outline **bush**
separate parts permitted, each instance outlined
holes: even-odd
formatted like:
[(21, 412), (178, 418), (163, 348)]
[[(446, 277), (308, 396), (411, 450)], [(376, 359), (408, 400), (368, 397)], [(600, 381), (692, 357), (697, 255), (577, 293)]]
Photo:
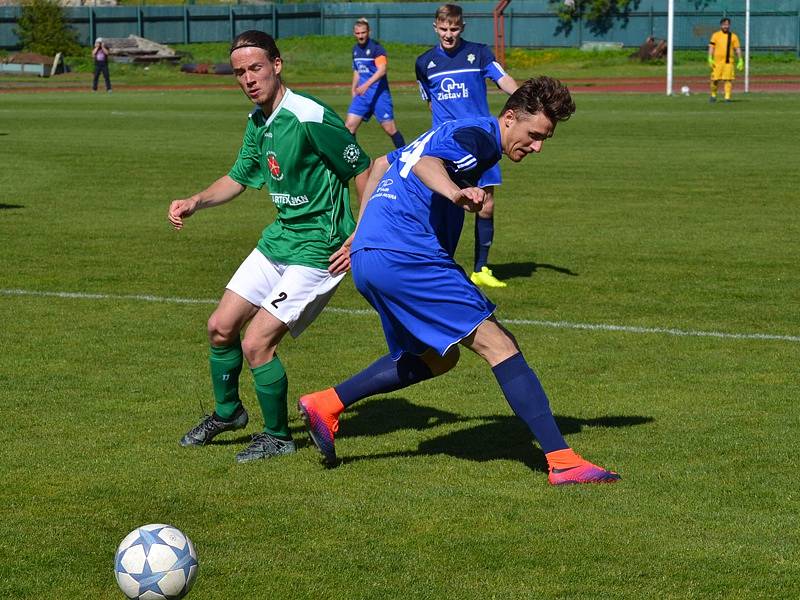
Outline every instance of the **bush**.
[(43, 55), (52, 56), (58, 52), (75, 55), (82, 52), (77, 40), (77, 33), (68, 26), (63, 10), (55, 0), (27, 0), (22, 6), (22, 13), (14, 32), (19, 37), (23, 49)]

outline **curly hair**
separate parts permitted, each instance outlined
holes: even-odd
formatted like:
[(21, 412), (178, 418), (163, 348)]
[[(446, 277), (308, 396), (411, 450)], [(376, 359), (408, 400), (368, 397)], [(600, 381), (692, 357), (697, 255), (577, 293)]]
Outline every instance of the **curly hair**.
[(238, 35), (233, 41), (230, 49), (230, 53), (240, 48), (251, 47), (255, 47), (263, 49), (267, 54), (270, 61), (274, 60), (281, 57), (280, 52), (273, 37), (265, 32), (257, 30), (247, 30)]
[(560, 121), (567, 121), (576, 109), (575, 104), (567, 87), (558, 80), (547, 76), (541, 76), (524, 81), (508, 99), (500, 114), (501, 115), (510, 109), (515, 113), (522, 113), (531, 114), (544, 113), (554, 124)]

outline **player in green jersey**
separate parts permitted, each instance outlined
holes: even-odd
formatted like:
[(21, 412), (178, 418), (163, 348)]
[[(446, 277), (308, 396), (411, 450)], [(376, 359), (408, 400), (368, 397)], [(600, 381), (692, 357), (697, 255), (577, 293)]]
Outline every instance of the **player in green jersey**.
[[(287, 331), (296, 338), (322, 310), (349, 268), (348, 248), (355, 225), (349, 203), (348, 180), (354, 178), (359, 199), (369, 171), (370, 160), (333, 110), (314, 98), (288, 89), (281, 80), (282, 58), (273, 38), (265, 33), (253, 30), (238, 35), (231, 46), (230, 61), (241, 89), (256, 106), (250, 114), (238, 158), (230, 171), (204, 190), (188, 198), (172, 201), (167, 217), (175, 229), (182, 229), (185, 219), (201, 209), (220, 205), (237, 197), (247, 187), (259, 189), (266, 184), (277, 210), (277, 219), (264, 230), (255, 250), (246, 258), (232, 278), (208, 323), (211, 375), (215, 399), (215, 412), (206, 416), (179, 441), (182, 446), (205, 445), (221, 432), (245, 428), (249, 418), (239, 398), (238, 381), (244, 358), (250, 366), (265, 423), (263, 431), (253, 436), (251, 444), (236, 456), (239, 463), (295, 452), (287, 422), (287, 376), (275, 350)], [(239, 333), (249, 323), (243, 339)]]

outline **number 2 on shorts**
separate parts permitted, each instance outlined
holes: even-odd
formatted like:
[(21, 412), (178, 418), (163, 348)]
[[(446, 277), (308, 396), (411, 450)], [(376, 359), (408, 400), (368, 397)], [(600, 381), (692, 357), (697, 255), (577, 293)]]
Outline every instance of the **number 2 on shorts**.
[(279, 303), (287, 299), (288, 295), (284, 292), (280, 292), (275, 300), (271, 301), (270, 303), (273, 307), (277, 309), (278, 307), (278, 303)]

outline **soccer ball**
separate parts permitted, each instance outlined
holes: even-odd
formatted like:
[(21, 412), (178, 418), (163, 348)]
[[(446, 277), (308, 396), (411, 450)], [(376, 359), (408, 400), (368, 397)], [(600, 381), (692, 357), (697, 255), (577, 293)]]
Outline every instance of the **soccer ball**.
[(197, 573), (198, 563), (194, 546), (188, 537), (174, 526), (163, 524), (149, 524), (137, 528), (127, 535), (120, 544), (115, 554), (115, 572), (117, 583), (125, 595), (130, 599), (139, 600), (180, 599), (184, 597), (193, 585)]
[(681, 93), (685, 96), (689, 96), (690, 94), (690, 87), (687, 85), (685, 85), (681, 87)]

